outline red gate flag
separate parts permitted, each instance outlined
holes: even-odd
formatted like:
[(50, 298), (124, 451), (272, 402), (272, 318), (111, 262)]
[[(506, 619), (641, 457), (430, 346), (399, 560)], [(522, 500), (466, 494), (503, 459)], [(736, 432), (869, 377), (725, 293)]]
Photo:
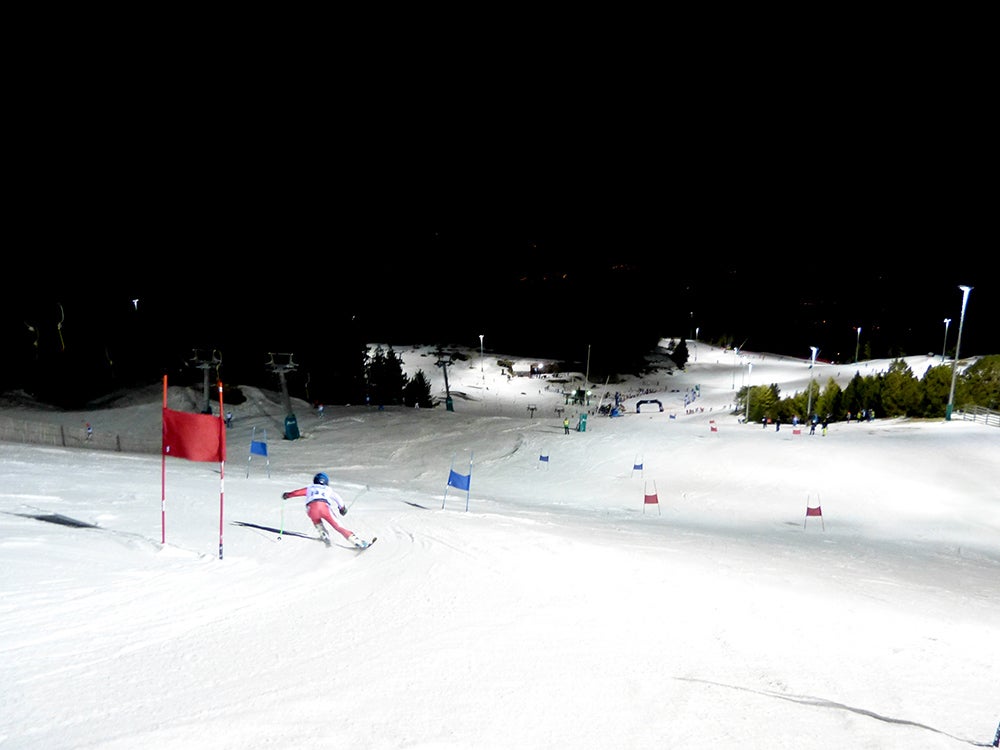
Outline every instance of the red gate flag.
[(177, 411), (163, 407), (163, 436), (162, 449), (164, 455), (200, 462), (225, 461), (225, 444), (222, 418), (204, 414), (199, 414)]
[(163, 375), (162, 433), (161, 478), (161, 543), (166, 544), (166, 459), (168, 455), (193, 461), (206, 462), (219, 461), (220, 493), (219, 558), (223, 558), (224, 497), (224, 472), (226, 445), (224, 421), (223, 385), (221, 381), (217, 382), (219, 401), (219, 417), (214, 417), (210, 414), (196, 414), (171, 410), (167, 407), (168, 391), (167, 375)]
[(807, 498), (806, 512), (803, 524), (804, 529), (809, 517), (820, 517), (823, 529), (825, 530), (825, 522), (823, 515), (819, 498), (817, 498), (817, 506), (813, 507), (809, 506), (809, 499)]
[(645, 511), (645, 505), (657, 505), (658, 514), (660, 511), (659, 503), (655, 480), (653, 482), (653, 490), (651, 494), (648, 489), (648, 483), (644, 483), (644, 495), (643, 514)]

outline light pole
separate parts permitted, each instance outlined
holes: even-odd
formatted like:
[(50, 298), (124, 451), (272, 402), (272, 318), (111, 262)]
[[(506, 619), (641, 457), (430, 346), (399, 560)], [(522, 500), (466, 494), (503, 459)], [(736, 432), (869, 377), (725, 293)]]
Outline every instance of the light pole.
[(479, 334), (481, 351), (481, 374), (484, 383), (485, 381), (484, 366), (484, 357), (483, 348), (484, 334)]
[(700, 328), (696, 326), (695, 331), (695, 354), (694, 361), (697, 362), (698, 339)]
[(862, 329), (859, 325), (857, 328), (857, 338), (855, 360), (856, 365), (859, 360), (859, 355), (860, 337)]
[(953, 360), (951, 384), (949, 398), (946, 410), (946, 420), (950, 422), (954, 404), (954, 400), (957, 372), (956, 366), (959, 358), (961, 338), (964, 322), (965, 313), (969, 292), (973, 289), (970, 286), (960, 285), (959, 288), (963, 293), (960, 322), (956, 346), (956, 353)]
[(812, 390), (813, 370), (816, 356), (818, 351), (817, 347), (810, 347), (811, 352), (810, 369), (810, 377), (808, 386), (807, 419), (811, 421), (812, 416), (811, 403)]
[(747, 393), (746, 396), (746, 410), (745, 423), (748, 424), (749, 422), (750, 394), (751, 394), (750, 377), (752, 373), (752, 363), (748, 363)]
[(944, 334), (944, 341), (942, 351), (942, 364), (944, 363), (946, 355), (946, 345), (947, 341), (948, 329), (951, 319), (946, 317), (944, 320), (945, 333)]

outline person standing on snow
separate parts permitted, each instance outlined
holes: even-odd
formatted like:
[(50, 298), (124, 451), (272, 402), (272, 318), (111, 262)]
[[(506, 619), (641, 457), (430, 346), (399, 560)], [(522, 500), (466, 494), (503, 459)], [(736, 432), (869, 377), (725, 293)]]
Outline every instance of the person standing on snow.
[(342, 498), (333, 490), (329, 486), (329, 477), (323, 473), (319, 473), (314, 476), (312, 484), (292, 491), (283, 493), (281, 498), (286, 499), (294, 497), (305, 497), (307, 514), (327, 546), (331, 544), (329, 533), (323, 524), (324, 520), (349, 542), (361, 549), (369, 546), (369, 542), (357, 536), (351, 531), (341, 526), (335, 521), (331, 511), (333, 504), (337, 506), (341, 516), (346, 515), (348, 509)]

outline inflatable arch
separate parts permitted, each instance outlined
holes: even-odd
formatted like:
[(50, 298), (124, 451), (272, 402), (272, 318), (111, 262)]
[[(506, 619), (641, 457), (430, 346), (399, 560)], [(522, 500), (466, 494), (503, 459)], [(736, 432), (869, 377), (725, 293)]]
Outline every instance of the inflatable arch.
[(660, 412), (664, 411), (663, 404), (658, 400), (653, 399), (649, 400), (642, 400), (637, 402), (636, 407), (636, 412), (641, 414), (641, 406), (644, 404), (654, 404), (658, 406)]

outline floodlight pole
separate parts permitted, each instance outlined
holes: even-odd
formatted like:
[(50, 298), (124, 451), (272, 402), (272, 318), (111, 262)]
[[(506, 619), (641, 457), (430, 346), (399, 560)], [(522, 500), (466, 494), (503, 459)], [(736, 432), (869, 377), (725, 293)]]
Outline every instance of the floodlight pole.
[(859, 360), (859, 355), (860, 337), (862, 329), (860, 325), (857, 328), (857, 338), (855, 360), (855, 364), (857, 364)]
[(950, 422), (954, 404), (954, 398), (956, 385), (957, 371), (957, 362), (959, 358), (961, 339), (967, 302), (969, 294), (972, 289), (970, 286), (960, 285), (959, 288), (963, 293), (960, 321), (956, 346), (956, 353), (953, 360), (952, 375), (949, 398), (946, 408), (946, 420)]
[(481, 355), (481, 373), (483, 382), (485, 382), (484, 365), (484, 351), (483, 346), (484, 338), (484, 334), (479, 334), (480, 341)]
[(948, 329), (951, 319), (946, 317), (944, 320), (944, 326), (945, 330), (944, 335), (944, 341), (942, 349), (942, 364), (945, 362), (946, 352), (947, 337), (948, 333)]
[(748, 365), (747, 391), (746, 398), (746, 410), (745, 423), (749, 424), (750, 393), (751, 395), (750, 377), (752, 374), (752, 361)]
[(695, 327), (695, 338), (694, 342), (695, 348), (695, 354), (694, 361), (697, 362), (698, 343), (698, 339), (700, 330), (700, 327)]
[(808, 386), (807, 419), (811, 421), (812, 415), (811, 405), (813, 370), (818, 349), (817, 347), (810, 347), (811, 352), (810, 369), (810, 377)]

